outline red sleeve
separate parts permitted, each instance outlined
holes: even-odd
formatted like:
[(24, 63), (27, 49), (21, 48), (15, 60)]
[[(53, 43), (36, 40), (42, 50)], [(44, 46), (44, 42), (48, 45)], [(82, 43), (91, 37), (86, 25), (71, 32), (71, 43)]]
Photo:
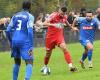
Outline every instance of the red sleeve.
[(56, 16), (57, 14), (57, 12), (53, 12), (48, 18), (47, 20), (51, 22)]
[(66, 21), (68, 17), (67, 16), (66, 14), (65, 17)]

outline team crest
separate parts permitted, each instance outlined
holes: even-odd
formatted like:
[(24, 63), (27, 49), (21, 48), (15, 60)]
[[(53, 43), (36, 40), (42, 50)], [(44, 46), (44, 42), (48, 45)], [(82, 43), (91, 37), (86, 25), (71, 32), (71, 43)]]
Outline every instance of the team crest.
[(91, 27), (93, 24), (94, 23), (91, 23)]

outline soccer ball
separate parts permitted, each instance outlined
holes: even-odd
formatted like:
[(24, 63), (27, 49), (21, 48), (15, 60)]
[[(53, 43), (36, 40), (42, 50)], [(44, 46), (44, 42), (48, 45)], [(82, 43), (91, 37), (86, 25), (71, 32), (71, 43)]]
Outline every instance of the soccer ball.
[(41, 70), (42, 74), (45, 75), (49, 75), (50, 73), (50, 68), (46, 67), (43, 67)]

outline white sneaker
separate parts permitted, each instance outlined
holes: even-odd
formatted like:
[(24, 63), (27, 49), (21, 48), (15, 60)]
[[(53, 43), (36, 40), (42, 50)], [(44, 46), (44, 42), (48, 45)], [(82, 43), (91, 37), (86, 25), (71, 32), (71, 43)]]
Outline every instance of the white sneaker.
[(91, 68), (93, 68), (92, 62), (89, 62), (89, 63), (88, 67)]

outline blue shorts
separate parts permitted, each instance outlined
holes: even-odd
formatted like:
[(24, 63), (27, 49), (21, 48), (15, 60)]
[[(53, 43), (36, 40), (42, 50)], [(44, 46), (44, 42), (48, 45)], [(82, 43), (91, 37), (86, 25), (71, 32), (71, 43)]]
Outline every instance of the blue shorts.
[(89, 44), (89, 42), (93, 44), (93, 41), (88, 40), (84, 39), (85, 40), (80, 40), (81, 46), (82, 44), (85, 48), (88, 42)]
[(12, 57), (17, 58), (21, 58), (22, 56), (22, 59), (27, 60), (28, 60), (32, 59), (33, 61), (33, 54), (30, 56), (28, 52), (29, 52), (29, 51), (32, 47), (27, 43), (22, 44), (14, 43), (13, 45), (12, 43), (11, 56)]

